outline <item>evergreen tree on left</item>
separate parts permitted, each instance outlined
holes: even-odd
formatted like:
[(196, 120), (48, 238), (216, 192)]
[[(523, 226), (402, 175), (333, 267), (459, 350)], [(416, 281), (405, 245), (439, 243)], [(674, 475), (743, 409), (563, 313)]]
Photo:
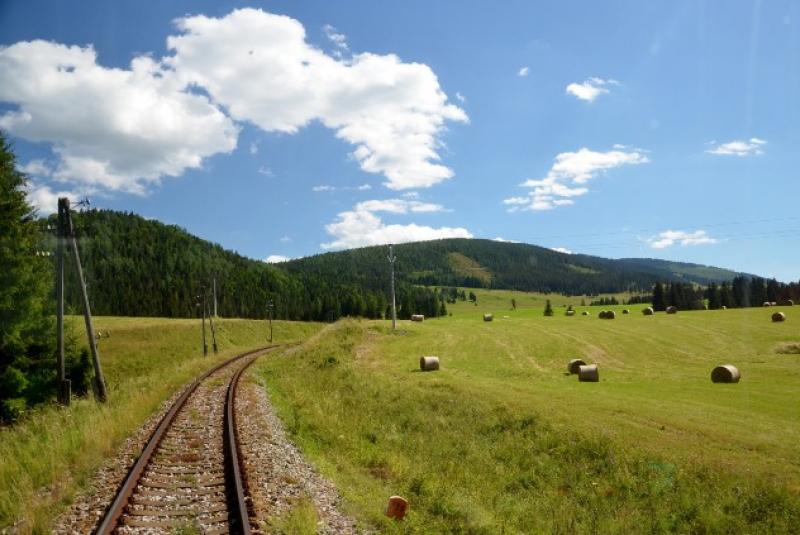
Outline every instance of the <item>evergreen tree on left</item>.
[[(37, 254), (43, 240), (35, 209), (26, 200), (27, 178), (17, 169), (16, 158), (4, 134), (0, 131), (0, 422), (14, 421), (30, 407), (56, 398), (56, 346), (54, 309), (52, 296), (53, 280), (52, 264), (47, 257)], [(73, 367), (81, 358), (72, 347), (68, 359), (68, 367)]]

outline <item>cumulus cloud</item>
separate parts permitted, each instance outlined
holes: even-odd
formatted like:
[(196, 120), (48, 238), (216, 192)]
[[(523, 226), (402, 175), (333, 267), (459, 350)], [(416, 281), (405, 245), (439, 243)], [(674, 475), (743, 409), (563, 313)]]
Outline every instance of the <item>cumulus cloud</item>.
[(327, 233), (336, 238), (331, 242), (320, 245), (324, 249), (346, 249), (374, 245), (413, 242), (456, 237), (471, 239), (472, 235), (466, 229), (445, 227), (435, 228), (413, 224), (406, 225), (392, 224), (385, 224), (375, 212), (386, 212), (397, 214), (436, 212), (445, 211), (441, 205), (399, 199), (367, 201), (357, 204), (353, 210), (338, 214), (338, 220), (325, 227)]
[(519, 77), (526, 77), (529, 75), (530, 71), (529, 67), (526, 66), (519, 69), (518, 73), (517, 73)]
[(241, 9), (219, 19), (202, 16), (187, 17), (176, 22), (182, 35), (169, 37), (168, 46), (175, 54), (164, 61), (182, 76), (185, 84), (202, 87), (237, 120), (250, 122), (267, 131), (293, 133), (315, 120), (334, 130), (336, 136), (356, 147), (351, 155), (364, 171), (385, 175), (387, 187), (394, 190), (432, 186), (453, 176), (452, 170), (438, 163), (439, 138), (447, 121), (467, 122), (467, 116), (461, 108), (449, 103), (432, 70), (425, 64), (403, 62), (395, 55), (357, 54), (345, 61), (329, 56), (307, 43), (304, 27), (294, 19), (253, 9)]
[(567, 254), (573, 254), (572, 251), (566, 248), (560, 247), (554, 247), (556, 248), (551, 248), (551, 250)]
[[(248, 8), (234, 11), (223, 17), (189, 16), (176, 21), (177, 34), (167, 37), (168, 55), (158, 60), (145, 55), (134, 58), (128, 68), (108, 68), (100, 65), (93, 46), (79, 47), (41, 41), (22, 42), (0, 48), (0, 100), (14, 107), (0, 115), (0, 128), (19, 138), (51, 144), (53, 153), (52, 171), (48, 179), (101, 189), (143, 194), (163, 178), (182, 175), (187, 169), (199, 169), (206, 159), (216, 154), (231, 153), (236, 147), (239, 129), (236, 122), (249, 122), (266, 131), (292, 134), (316, 120), (354, 147), (351, 156), (366, 173), (383, 174), (390, 189), (428, 187), (453, 177), (453, 171), (439, 162), (440, 138), (448, 121), (468, 122), (465, 111), (449, 102), (434, 72), (425, 64), (402, 62), (396, 55), (356, 54), (346, 59), (340, 54), (328, 55), (307, 42), (304, 27), (294, 19)], [(348, 50), (343, 34), (327, 26), (324, 31), (339, 52)], [(258, 146), (250, 145), (253, 155)]]
[(133, 60), (128, 70), (106, 68), (98, 65), (96, 53), (92, 47), (69, 46), (43, 41), (31, 41), (0, 48), (0, 100), (17, 108), (0, 115), (0, 127), (15, 136), (32, 141), (51, 143), (56, 160), (47, 176), (52, 180), (90, 188), (143, 194), (149, 185), (166, 176), (179, 176), (188, 169), (201, 167), (203, 160), (217, 153), (229, 153), (235, 148), (238, 132), (235, 124), (204, 96), (185, 90), (177, 75), (148, 57), (139, 57)]
[[(711, 149), (706, 150), (707, 153), (718, 155), (725, 155), (746, 156), (759, 155), (763, 154), (762, 147), (768, 142), (754, 137), (746, 141), (735, 141), (722, 144)], [(710, 142), (709, 145), (715, 145), (715, 142)]]
[(572, 83), (567, 86), (566, 92), (576, 97), (581, 100), (592, 102), (598, 97), (603, 94), (609, 93), (607, 86), (616, 85), (620, 83), (614, 79), (604, 80), (596, 77), (592, 77), (580, 84), (576, 83)]
[(48, 186), (35, 183), (29, 182), (28, 189), (26, 197), (31, 206), (35, 208), (39, 216), (43, 217), (58, 212), (58, 199), (66, 197), (72, 202), (77, 202), (82, 194), (69, 191), (54, 191)]
[(678, 244), (683, 246), (707, 244), (712, 244), (717, 243), (717, 240), (709, 236), (707, 232), (703, 230), (699, 230), (691, 232), (669, 230), (660, 233), (659, 235), (644, 240), (652, 249), (663, 249)]
[(269, 255), (263, 262), (272, 264), (284, 262), (291, 260), (291, 258), (285, 256), (279, 255)]
[(527, 210), (541, 211), (574, 204), (573, 198), (587, 194), (589, 190), (585, 184), (608, 170), (618, 167), (649, 162), (647, 157), (642, 150), (614, 150), (606, 152), (598, 152), (583, 148), (576, 152), (568, 152), (557, 155), (554, 164), (543, 179), (530, 179), (522, 183), (521, 187), (532, 188), (527, 197), (513, 197), (502, 201), (509, 207), (508, 211)]

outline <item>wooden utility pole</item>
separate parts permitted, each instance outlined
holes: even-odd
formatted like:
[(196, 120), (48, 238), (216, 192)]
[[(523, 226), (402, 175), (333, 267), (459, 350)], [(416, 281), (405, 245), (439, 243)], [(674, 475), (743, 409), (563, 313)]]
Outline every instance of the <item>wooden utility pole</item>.
[(105, 382), (100, 362), (99, 354), (96, 343), (95, 333), (93, 327), (87, 290), (83, 273), (81, 263), (70, 212), (69, 201), (67, 198), (61, 198), (59, 202), (63, 200), (65, 205), (67, 233), (70, 241), (79, 281), (87, 335), (93, 360), (98, 400), (104, 403), (107, 399)]
[(392, 329), (396, 331), (396, 309), (395, 288), (394, 265), (396, 258), (393, 252), (393, 247), (394, 246), (390, 245), (390, 251), (388, 259), (390, 263), (391, 269), (391, 285), (392, 307)]
[(56, 286), (57, 308), (57, 396), (58, 404), (69, 406), (71, 399), (71, 383), (66, 379), (65, 366), (64, 316), (64, 244), (66, 237), (66, 214), (69, 209), (69, 201), (65, 198), (58, 198), (57, 238), (57, 275)]

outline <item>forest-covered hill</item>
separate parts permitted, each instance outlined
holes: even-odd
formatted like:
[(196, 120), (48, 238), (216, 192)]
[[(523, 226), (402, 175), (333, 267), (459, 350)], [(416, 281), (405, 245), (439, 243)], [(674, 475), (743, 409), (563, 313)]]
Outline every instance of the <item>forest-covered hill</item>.
[[(484, 287), (576, 295), (592, 295), (627, 291), (650, 292), (656, 282), (678, 282), (702, 285), (729, 281), (738, 276), (750, 276), (728, 270), (700, 265), (648, 259), (633, 259), (613, 260), (578, 254), (568, 254), (533, 245), (477, 239), (447, 239), (396, 245), (394, 249), (398, 277), (405, 281), (428, 286), (451, 286)], [(299, 274), (309, 272), (335, 274), (337, 279), (360, 285), (374, 285), (382, 282), (381, 274), (385, 272), (389, 250), (387, 246), (377, 246), (340, 252), (332, 252), (287, 262), (279, 265), (286, 271)]]
[[(371, 318), (386, 317), (391, 301), (389, 246), (378, 246), (322, 254), (273, 265), (250, 259), (198, 238), (174, 225), (168, 225), (133, 214), (104, 210), (91, 210), (73, 213), (94, 315), (196, 317), (202, 312), (198, 305), (204, 290), (210, 301), (213, 285), (217, 286), (217, 314), (227, 317), (266, 318), (269, 313), (268, 304), (272, 301), (275, 318), (298, 320), (330, 320), (349, 315)], [(481, 287), (573, 295), (594, 295), (625, 292), (650, 293), (657, 282), (702, 285), (719, 284), (746, 275), (718, 268), (648, 259), (613, 260), (578, 254), (567, 254), (532, 245), (475, 239), (451, 239), (394, 245), (398, 314), (401, 319), (417, 313), (430, 317), (446, 314), (445, 287)], [(73, 266), (68, 261), (67, 303), (78, 309), (79, 297)]]

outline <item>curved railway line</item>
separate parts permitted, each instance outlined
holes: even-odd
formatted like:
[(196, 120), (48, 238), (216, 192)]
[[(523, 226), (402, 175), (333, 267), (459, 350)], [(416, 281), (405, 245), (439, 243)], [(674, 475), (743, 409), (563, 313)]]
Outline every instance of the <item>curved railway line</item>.
[(236, 388), (240, 375), (257, 357), (271, 349), (267, 348), (244, 354), (224, 362), (201, 376), (187, 388), (163, 418), (119, 489), (115, 499), (93, 533), (100, 535), (115, 533), (120, 534), (169, 533), (184, 527), (208, 534), (251, 534), (251, 526), (246, 485), (239, 460), (234, 403)]

